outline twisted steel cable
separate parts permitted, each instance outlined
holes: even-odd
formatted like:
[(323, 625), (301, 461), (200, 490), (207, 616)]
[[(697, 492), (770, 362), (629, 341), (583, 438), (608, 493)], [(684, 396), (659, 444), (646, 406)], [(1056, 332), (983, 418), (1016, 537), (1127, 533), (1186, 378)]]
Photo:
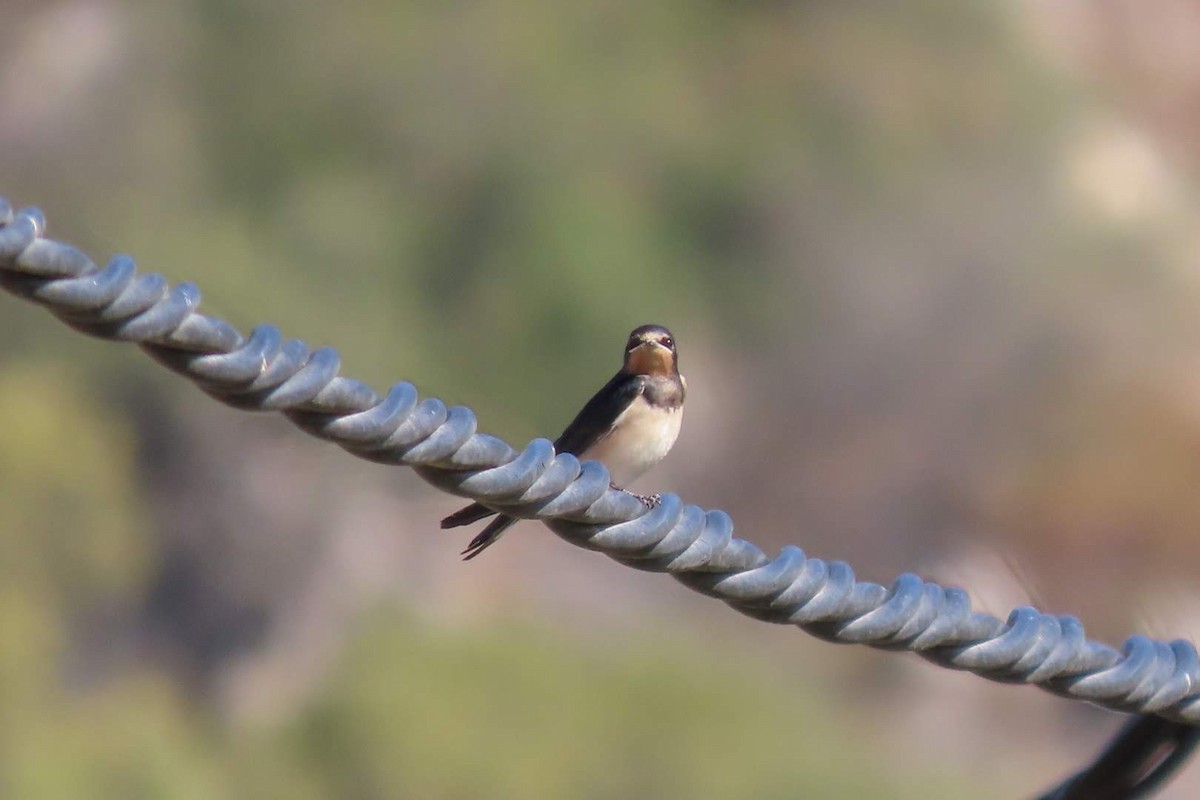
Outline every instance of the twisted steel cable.
[(1004, 620), (971, 608), (966, 592), (902, 573), (889, 587), (857, 581), (849, 564), (807, 557), (799, 547), (787, 546), (772, 560), (752, 543), (734, 537), (731, 518), (721, 510), (706, 511), (667, 493), (653, 510), (623, 491), (612, 489), (604, 466), (555, 452), (549, 440), (535, 439), (519, 452), (497, 437), (477, 433), (473, 411), (420, 396), (412, 383), (398, 382), (383, 397), (361, 382), (339, 375), (339, 355), (331, 348), (312, 349), (269, 325), (258, 326), (245, 338), (227, 322), (197, 312), (201, 294), (193, 283), (170, 285), (162, 275), (138, 273), (131, 257), (118, 254), (101, 269), (75, 247), (45, 238), (45, 218), (37, 208), (15, 210), (0, 197), (0, 287), (49, 309), (71, 327), (100, 338), (136, 342), (159, 362), (192, 380), (211, 396), (237, 408), (280, 411), (302, 429), (373, 462), (408, 465), (434, 486), (523, 518), (540, 519), (560, 537), (639, 569), (662, 572), (759, 620), (796, 626), (824, 640), (915, 652), (931, 662), (997, 681), (1034, 684), (1048, 691), (1123, 712), (1147, 713), (1200, 726), (1200, 656), (1189, 641), (1160, 642), (1143, 636), (1130, 637), (1120, 649), (1087, 639), (1079, 619), (1019, 607)]
[(1200, 728), (1150, 715), (1130, 717), (1093, 763), (1047, 792), (1038, 796), (1036, 800), (1133, 800), (1150, 796), (1168, 782), (1189, 757), (1200, 741)]

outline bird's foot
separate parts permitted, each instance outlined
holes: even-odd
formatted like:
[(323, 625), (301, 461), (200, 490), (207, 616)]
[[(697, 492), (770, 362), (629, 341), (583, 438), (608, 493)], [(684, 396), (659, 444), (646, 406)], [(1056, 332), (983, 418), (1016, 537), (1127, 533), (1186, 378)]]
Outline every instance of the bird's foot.
[(653, 509), (654, 508), (661, 504), (662, 500), (661, 494), (656, 493), (651, 495), (644, 495), (633, 493), (629, 493), (631, 494), (649, 508)]
[(648, 507), (652, 509), (661, 504), (662, 500), (661, 494), (657, 493), (650, 495), (644, 495), (636, 493), (610, 482), (610, 488), (614, 490), (625, 492), (638, 500)]

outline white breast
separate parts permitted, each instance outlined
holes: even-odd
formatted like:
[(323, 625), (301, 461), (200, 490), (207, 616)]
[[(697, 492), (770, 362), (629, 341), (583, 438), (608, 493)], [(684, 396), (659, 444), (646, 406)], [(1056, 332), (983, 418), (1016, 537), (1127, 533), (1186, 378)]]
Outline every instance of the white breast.
[(682, 408), (672, 409), (651, 406), (643, 397), (638, 397), (618, 418), (611, 433), (580, 455), (581, 460), (593, 459), (604, 463), (616, 485), (624, 488), (664, 458), (675, 442), (679, 433), (682, 419)]

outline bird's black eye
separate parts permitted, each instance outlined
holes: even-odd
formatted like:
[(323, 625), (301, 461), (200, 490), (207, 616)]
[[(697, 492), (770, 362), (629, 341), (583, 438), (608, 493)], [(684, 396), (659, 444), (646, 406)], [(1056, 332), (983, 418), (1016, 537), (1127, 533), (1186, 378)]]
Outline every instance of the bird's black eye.
[(675, 343), (672, 337), (668, 336), (662, 339), (662, 344), (668, 348), (674, 348)]

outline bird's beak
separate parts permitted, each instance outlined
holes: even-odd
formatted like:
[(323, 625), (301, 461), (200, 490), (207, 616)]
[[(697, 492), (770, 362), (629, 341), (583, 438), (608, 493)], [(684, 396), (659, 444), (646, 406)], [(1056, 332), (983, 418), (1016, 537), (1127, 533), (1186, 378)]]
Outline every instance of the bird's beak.
[(634, 349), (639, 350), (652, 347), (664, 350), (665, 351), (670, 351), (667, 347), (661, 343), (655, 340), (646, 340), (637, 345)]

